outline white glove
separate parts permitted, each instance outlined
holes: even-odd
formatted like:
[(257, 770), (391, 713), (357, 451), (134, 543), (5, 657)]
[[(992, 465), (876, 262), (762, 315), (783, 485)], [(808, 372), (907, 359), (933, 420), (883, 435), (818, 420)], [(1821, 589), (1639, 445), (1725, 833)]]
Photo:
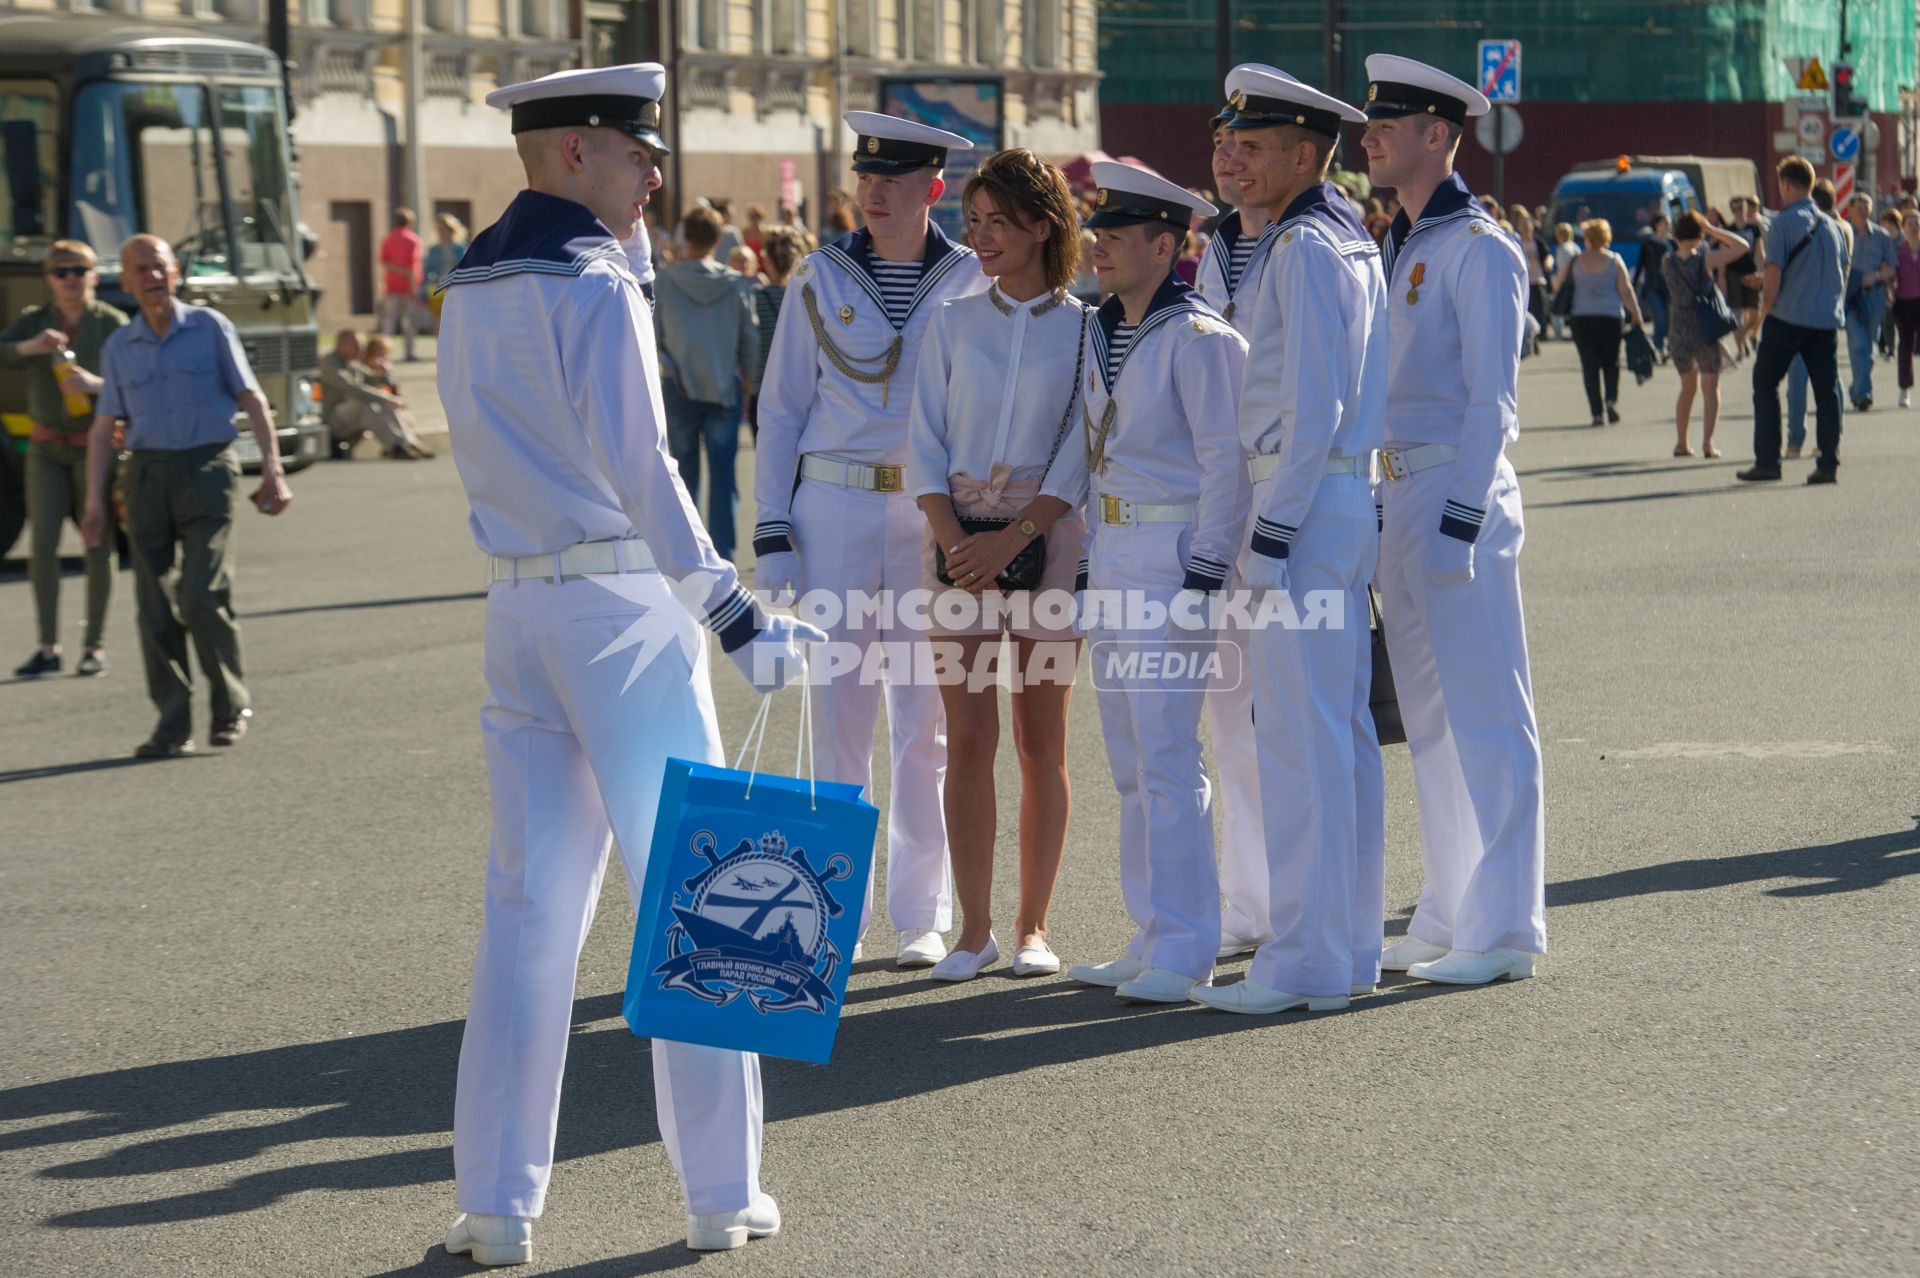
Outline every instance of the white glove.
[(758, 556), (754, 564), (753, 579), (755, 589), (767, 596), (775, 606), (786, 606), (792, 602), (797, 566), (796, 555), (791, 551), (780, 551)]
[(1432, 582), (1443, 585), (1462, 585), (1473, 581), (1473, 544), (1445, 534), (1435, 535), (1429, 556), (1428, 571)]
[(780, 690), (802, 673), (804, 662), (802, 644), (824, 642), (829, 636), (817, 627), (793, 617), (775, 615), (769, 617), (767, 625), (750, 640), (727, 654), (746, 679), (760, 692), (769, 693)]
[(1243, 576), (1243, 584), (1250, 591), (1262, 592), (1274, 590), (1285, 592), (1290, 590), (1290, 583), (1287, 560), (1274, 558), (1255, 552), (1249, 554)]

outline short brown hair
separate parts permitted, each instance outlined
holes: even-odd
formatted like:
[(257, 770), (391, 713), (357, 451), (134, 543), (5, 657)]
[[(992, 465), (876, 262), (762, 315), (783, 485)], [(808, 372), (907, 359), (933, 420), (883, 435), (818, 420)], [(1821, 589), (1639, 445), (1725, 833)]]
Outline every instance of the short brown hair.
[(695, 250), (705, 250), (713, 248), (719, 241), (724, 223), (719, 213), (709, 207), (696, 207), (686, 214), (681, 225), (681, 235), (688, 247)]
[(777, 226), (768, 230), (763, 240), (762, 255), (770, 271), (784, 277), (792, 271), (803, 252), (804, 245), (799, 233), (790, 227)]
[(1705, 222), (1698, 212), (1688, 210), (1680, 215), (1674, 227), (1674, 234), (1676, 241), (1683, 242), (1700, 239), (1704, 234)]
[(50, 246), (43, 260), (43, 267), (51, 268), (60, 259), (74, 259), (91, 269), (97, 267), (98, 256), (91, 246), (82, 241), (70, 239), (55, 240)]
[(1813, 167), (1805, 158), (1798, 155), (1793, 155), (1785, 158), (1780, 162), (1776, 170), (1779, 181), (1783, 184), (1792, 184), (1795, 188), (1810, 190), (1815, 180)]
[(992, 155), (967, 179), (962, 198), (963, 208), (970, 204), (976, 192), (982, 192), (997, 210), (1022, 222), (1043, 224), (1048, 232), (1042, 248), (1047, 288), (1057, 291), (1071, 284), (1077, 273), (1079, 253), (1079, 220), (1072, 191), (1062, 171), (1026, 148), (1014, 148)]
[(1590, 248), (1599, 249), (1607, 247), (1612, 242), (1612, 232), (1610, 224), (1603, 218), (1595, 217), (1581, 224), (1581, 229), (1584, 240)]

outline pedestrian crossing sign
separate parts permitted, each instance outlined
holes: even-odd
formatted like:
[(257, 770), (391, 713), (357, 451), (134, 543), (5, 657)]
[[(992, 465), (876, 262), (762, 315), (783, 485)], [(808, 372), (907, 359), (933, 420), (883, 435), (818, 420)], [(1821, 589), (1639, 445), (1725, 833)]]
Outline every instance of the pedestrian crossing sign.
[(1795, 88), (1804, 92), (1827, 92), (1831, 86), (1818, 58), (1809, 58)]

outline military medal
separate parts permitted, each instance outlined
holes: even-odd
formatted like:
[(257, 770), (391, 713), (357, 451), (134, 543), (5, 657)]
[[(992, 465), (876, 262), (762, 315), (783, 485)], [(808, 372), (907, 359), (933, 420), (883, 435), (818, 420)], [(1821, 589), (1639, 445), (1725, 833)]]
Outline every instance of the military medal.
[(1410, 304), (1417, 304), (1419, 287), (1423, 281), (1424, 275), (1424, 263), (1416, 263), (1412, 268), (1410, 278), (1410, 287), (1406, 296), (1406, 301)]
[(1223, 309), (1222, 314), (1226, 320), (1231, 321), (1234, 315), (1236, 306), (1235, 301), (1230, 300)]
[(855, 317), (855, 312), (853, 307), (850, 305), (843, 305), (839, 312), (839, 316), (840, 320), (844, 326), (851, 326)]

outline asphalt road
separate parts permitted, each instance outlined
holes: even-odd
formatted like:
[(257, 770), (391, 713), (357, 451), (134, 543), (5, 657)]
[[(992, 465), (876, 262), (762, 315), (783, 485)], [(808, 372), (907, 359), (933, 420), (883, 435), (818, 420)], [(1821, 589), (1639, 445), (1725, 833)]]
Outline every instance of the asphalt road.
[[(1919, 1270), (1914, 914), (1920, 847), (1914, 773), (1920, 706), (1915, 620), (1920, 415), (1884, 407), (1849, 422), (1840, 486), (1744, 488), (1733, 481), (1751, 421), (1744, 369), (1730, 376), (1723, 462), (1671, 458), (1672, 372), (1624, 396), (1625, 424), (1590, 430), (1569, 346), (1553, 346), (1523, 373), (1524, 438), (1514, 451), (1530, 522), (1523, 571), (1547, 775), (1551, 952), (1531, 982), (1462, 992), (1394, 981), (1346, 1013), (1258, 1020), (1183, 1008), (1135, 1009), (1063, 979), (941, 987), (872, 959), (858, 969), (831, 1067), (767, 1062), (766, 1181), (788, 1218), (780, 1237), (703, 1261), (684, 1250), (681, 1208), (652, 1113), (648, 1054), (617, 1019), (631, 915), (617, 874), (583, 961), (554, 1185), (531, 1272), (607, 1278), (693, 1266), (745, 1274), (1899, 1274)], [(449, 1139), (454, 1074), (482, 889), (487, 823), (479, 740), (481, 579), (453, 466), (439, 462), (323, 464), (298, 477), (288, 516), (242, 518), (238, 584), (256, 729), (230, 754), (137, 766), (126, 755), (150, 727), (123, 575), (108, 623), (112, 676), (0, 687), (0, 1266), (22, 1275), (441, 1275), (471, 1271), (437, 1245), (453, 1209)], [(1114, 864), (1117, 812), (1089, 694), (1075, 703), (1071, 761), (1076, 803), (1053, 940), (1068, 961), (1108, 958), (1127, 937)], [(1418, 889), (1413, 797), (1404, 746), (1388, 750), (1391, 932), (1400, 932)], [(24, 658), (31, 634), (27, 583), (0, 580), (0, 631)], [(751, 692), (724, 664), (714, 675), (728, 740), (746, 727)], [(66, 582), (70, 640), (81, 584)]]

